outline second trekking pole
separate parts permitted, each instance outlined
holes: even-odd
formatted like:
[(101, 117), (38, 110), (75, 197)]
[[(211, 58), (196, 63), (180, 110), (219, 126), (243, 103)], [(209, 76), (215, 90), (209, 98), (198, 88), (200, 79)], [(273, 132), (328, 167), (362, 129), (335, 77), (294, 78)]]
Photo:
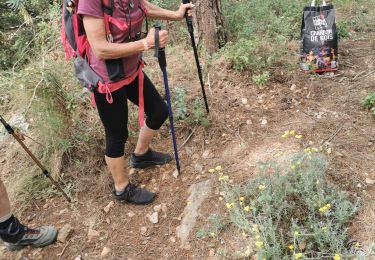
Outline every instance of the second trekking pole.
[[(204, 84), (202, 70), (199, 59), (198, 52), (195, 40), (194, 35), (193, 18), (186, 13), (186, 21), (188, 29), (190, 35), (196, 63), (198, 72), (198, 74), (201, 86), (201, 90), (202, 92), (207, 114), (209, 113), (209, 108), (205, 90), (205, 86)], [(190, 0), (183, 0), (183, 4), (186, 4), (190, 3)]]
[(166, 67), (167, 67), (166, 59), (165, 48), (159, 48), (159, 34), (161, 27), (159, 26), (155, 26), (155, 55), (158, 59), (161, 70), (162, 70), (165, 88), (167, 103), (168, 107), (168, 111), (170, 123), (170, 128), (172, 136), (173, 142), (174, 152), (176, 164), (178, 175), (180, 175), (181, 174), (180, 169), (180, 165), (178, 151), (176, 136), (174, 126), (173, 114), (172, 110), (171, 99), (170, 95), (168, 79)]
[(1, 115), (0, 116), (0, 121), (4, 126), (9, 134), (13, 136), (16, 140), (22, 147), (42, 171), (42, 172), (52, 183), (61, 193), (68, 202), (71, 202), (71, 200), (58, 183), (54, 180), (50, 174), (41, 163), (34, 155), (26, 146), (19, 136), (17, 134), (13, 128), (5, 121)]

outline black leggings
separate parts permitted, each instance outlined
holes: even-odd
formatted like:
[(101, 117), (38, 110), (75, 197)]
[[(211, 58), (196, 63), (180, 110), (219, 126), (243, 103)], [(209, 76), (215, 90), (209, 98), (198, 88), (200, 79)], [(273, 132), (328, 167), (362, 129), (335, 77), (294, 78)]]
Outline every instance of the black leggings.
[[(105, 94), (95, 93), (95, 100), (100, 117), (105, 129), (106, 139), (106, 156), (113, 158), (118, 158), (124, 156), (124, 148), (128, 135), (128, 108), (127, 99), (138, 106), (138, 78), (129, 85), (124, 87), (119, 90), (112, 93), (113, 101), (112, 105), (107, 102)], [(153, 130), (158, 130), (168, 117), (168, 110), (167, 106), (151, 81), (145, 73), (144, 82), (144, 106), (146, 117), (146, 126)]]

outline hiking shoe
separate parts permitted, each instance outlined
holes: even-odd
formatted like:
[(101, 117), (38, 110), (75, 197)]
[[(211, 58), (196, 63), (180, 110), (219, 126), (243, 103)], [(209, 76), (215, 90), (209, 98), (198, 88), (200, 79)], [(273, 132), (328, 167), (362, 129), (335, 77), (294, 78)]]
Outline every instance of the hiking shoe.
[(166, 153), (156, 152), (151, 149), (149, 149), (145, 154), (138, 156), (133, 153), (130, 158), (130, 164), (132, 168), (143, 169), (153, 166), (158, 165), (163, 165), (170, 162), (173, 158), (168, 154)]
[(118, 194), (114, 188), (113, 193), (113, 194), (116, 199), (120, 201), (124, 201), (130, 203), (138, 205), (143, 205), (148, 204), (154, 201), (156, 194), (151, 192), (144, 189), (142, 189), (133, 184), (128, 184), (124, 191), (120, 194)]
[(57, 238), (57, 229), (51, 226), (44, 226), (46, 227), (42, 227), (34, 229), (30, 229), (26, 227), (25, 227), (23, 236), (16, 242), (13, 243), (7, 242), (4, 243), (7, 248), (12, 251), (19, 250), (27, 246), (30, 246), (35, 248), (44, 247), (49, 245), (55, 242)]

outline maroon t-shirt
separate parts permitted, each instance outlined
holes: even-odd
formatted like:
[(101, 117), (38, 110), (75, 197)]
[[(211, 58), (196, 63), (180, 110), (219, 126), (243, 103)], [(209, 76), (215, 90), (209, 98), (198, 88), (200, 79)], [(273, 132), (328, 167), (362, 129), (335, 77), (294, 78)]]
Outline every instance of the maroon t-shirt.
[[(142, 0), (114, 0), (114, 8), (112, 17), (128, 24), (128, 28), (125, 32), (110, 23), (110, 27), (113, 38), (113, 42), (120, 43), (129, 42), (129, 33), (133, 39), (137, 33), (141, 31), (143, 21), (145, 13), (144, 7), (141, 3)], [(98, 18), (103, 18), (102, 0), (79, 0), (78, 14), (92, 16)], [(105, 61), (97, 58), (90, 48), (88, 55), (92, 69), (106, 82), (109, 82), (109, 79), (106, 66)], [(125, 77), (129, 77), (136, 72), (143, 54), (139, 53), (122, 59), (123, 61)]]

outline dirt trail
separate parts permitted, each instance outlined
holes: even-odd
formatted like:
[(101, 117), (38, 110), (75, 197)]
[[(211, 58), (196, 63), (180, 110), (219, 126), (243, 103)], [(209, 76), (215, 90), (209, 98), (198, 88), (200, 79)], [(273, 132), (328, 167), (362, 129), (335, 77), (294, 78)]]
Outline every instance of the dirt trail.
[[(287, 143), (279, 138), (284, 131), (295, 129), (304, 134), (304, 142), (313, 141), (316, 145), (329, 141), (332, 152), (329, 156), (331, 163), (329, 175), (337, 184), (353, 195), (360, 196), (364, 203), (363, 211), (357, 217), (350, 230), (354, 238), (366, 245), (374, 238), (375, 205), (371, 203), (375, 198), (375, 186), (366, 184), (365, 178), (375, 179), (375, 121), (361, 106), (361, 100), (369, 92), (374, 90), (375, 80), (374, 67), (374, 42), (365, 39), (344, 41), (341, 47), (341, 70), (334, 76), (313, 76), (299, 72), (281, 74), (276, 70), (277, 77), (263, 89), (253, 85), (249, 76), (228, 72), (224, 66), (215, 66), (210, 75), (211, 80), (209, 93), (212, 110), (210, 128), (197, 127), (191, 138), (181, 150), (181, 159), (183, 167), (183, 175), (177, 179), (172, 176), (174, 164), (148, 170), (142, 173), (141, 181), (148, 188), (159, 193), (158, 199), (152, 206), (136, 207), (116, 202), (107, 215), (102, 209), (114, 200), (111, 196), (110, 180), (103, 162), (98, 163), (99, 167), (95, 176), (87, 176), (86, 185), (78, 190), (75, 206), (69, 206), (59, 197), (30, 204), (32, 209), (23, 215), (30, 225), (53, 224), (59, 228), (68, 223), (75, 229), (69, 242), (56, 244), (44, 249), (26, 249), (18, 253), (10, 253), (0, 249), (0, 255), (4, 259), (20, 259), (22, 255), (28, 259), (75, 259), (78, 255), (83, 259), (99, 259), (104, 246), (111, 248), (108, 259), (220, 259), (219, 249), (224, 247), (237, 249), (243, 245), (232, 236), (224, 234), (222, 239), (197, 239), (194, 234), (197, 228), (204, 226), (211, 214), (225, 211), (219, 199), (219, 181), (206, 171), (210, 168), (220, 164), (235, 181), (242, 181), (253, 177), (257, 170), (256, 163), (270, 158), (278, 152), (287, 152), (300, 148), (294, 143)], [(188, 201), (190, 185), (211, 179), (214, 188), (201, 207), (196, 229), (189, 235), (190, 247), (180, 248), (175, 229), (181, 224), (181, 216)], [(178, 74), (180, 63), (177, 56), (168, 62), (177, 72), (173, 74), (171, 85), (179, 85), (182, 80), (193, 95), (200, 95), (197, 82), (188, 81), (182, 72)], [(170, 137), (165, 126), (153, 146), (157, 149), (171, 151)], [(154, 205), (166, 204), (166, 213), (160, 213), (159, 224), (152, 224), (146, 216), (154, 212)], [(178, 139), (181, 144), (194, 128), (185, 126), (178, 126)], [(92, 241), (88, 241), (87, 234), (90, 227), (101, 234)], [(136, 141), (131, 137), (128, 151)], [(66, 169), (73, 173), (75, 169)]]

